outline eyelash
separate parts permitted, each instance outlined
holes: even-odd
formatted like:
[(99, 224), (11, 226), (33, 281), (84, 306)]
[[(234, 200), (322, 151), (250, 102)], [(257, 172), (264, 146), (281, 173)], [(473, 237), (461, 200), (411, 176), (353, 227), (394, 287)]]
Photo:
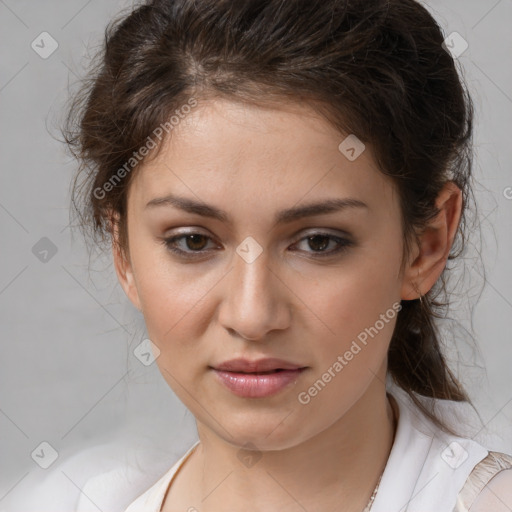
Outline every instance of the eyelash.
[[(313, 250), (313, 258), (325, 258), (346, 252), (354, 243), (350, 240), (329, 234), (330, 233), (317, 232), (308, 235), (300, 239), (297, 244), (310, 238), (319, 237), (327, 238), (334, 241), (340, 245), (334, 250), (327, 252), (320, 251), (315, 253)], [(201, 257), (206, 251), (202, 250), (189, 252), (176, 248), (175, 243), (181, 239), (186, 239), (186, 237), (198, 235), (212, 241), (212, 238), (201, 233), (196, 232), (192, 232), (163, 239), (162, 242), (168, 250), (182, 258), (191, 260)]]

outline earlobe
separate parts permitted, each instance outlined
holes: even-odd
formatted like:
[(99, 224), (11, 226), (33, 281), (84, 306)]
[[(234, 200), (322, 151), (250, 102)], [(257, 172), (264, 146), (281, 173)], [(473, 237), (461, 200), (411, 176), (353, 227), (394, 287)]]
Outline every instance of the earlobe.
[(131, 263), (121, 248), (119, 238), (119, 228), (118, 217), (115, 215), (110, 215), (110, 225), (112, 237), (112, 250), (113, 262), (119, 282), (125, 293), (132, 303), (138, 310), (142, 310), (133, 271)]
[(453, 181), (448, 181), (439, 194), (435, 204), (439, 211), (435, 218), (431, 220), (419, 236), (419, 250), (414, 260), (409, 265), (405, 272), (402, 287), (402, 300), (412, 300), (426, 294), (436, 282), (445, 267), (460, 221), (462, 209), (462, 192)]

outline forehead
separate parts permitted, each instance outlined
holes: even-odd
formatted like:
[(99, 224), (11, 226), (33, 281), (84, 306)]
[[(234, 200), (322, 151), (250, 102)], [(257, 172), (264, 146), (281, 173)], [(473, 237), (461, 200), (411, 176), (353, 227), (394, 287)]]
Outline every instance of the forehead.
[(392, 181), (378, 170), (369, 146), (354, 160), (350, 160), (338, 147), (349, 135), (341, 133), (306, 105), (292, 103), (266, 107), (220, 99), (214, 99), (198, 105), (176, 125), (156, 158), (139, 166), (130, 186), (128, 203), (134, 208), (143, 208), (150, 200), (168, 193), (191, 197), (221, 206), (252, 204), (256, 210), (277, 205), (287, 206), (303, 200), (312, 201), (326, 196), (357, 197), (377, 209), (389, 206), (389, 202), (394, 201)]

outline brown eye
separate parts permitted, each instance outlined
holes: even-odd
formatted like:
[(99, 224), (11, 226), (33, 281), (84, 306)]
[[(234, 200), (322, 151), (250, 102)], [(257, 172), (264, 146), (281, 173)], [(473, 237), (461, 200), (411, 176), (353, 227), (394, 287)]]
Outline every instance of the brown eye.
[(330, 238), (330, 237), (322, 235), (314, 235), (307, 238), (308, 240), (309, 247), (313, 249), (314, 251), (318, 251), (322, 252), (329, 246)]
[(210, 251), (204, 249), (208, 246), (208, 241), (213, 240), (209, 236), (199, 233), (188, 233), (179, 235), (164, 239), (163, 242), (168, 250), (185, 258), (192, 258), (203, 254)]
[[(351, 240), (326, 233), (315, 233), (301, 239), (296, 245), (299, 245), (305, 241), (308, 243), (306, 249), (311, 249), (304, 251), (314, 255), (312, 257), (328, 257), (345, 251), (354, 244)], [(327, 249), (334, 246), (334, 248), (330, 250)]]
[(186, 247), (192, 250), (200, 250), (204, 248), (204, 242), (208, 237), (205, 236), (200, 234), (193, 234), (189, 235), (186, 235), (185, 238)]
[[(305, 249), (299, 251), (308, 253), (315, 258), (329, 257), (348, 250), (348, 248), (355, 244), (351, 240), (326, 233), (315, 233), (301, 239), (296, 245), (307, 242)], [(164, 239), (163, 242), (168, 250), (182, 258), (187, 259), (198, 258), (212, 251), (207, 249), (208, 243), (212, 238), (206, 235), (199, 233), (187, 233)]]

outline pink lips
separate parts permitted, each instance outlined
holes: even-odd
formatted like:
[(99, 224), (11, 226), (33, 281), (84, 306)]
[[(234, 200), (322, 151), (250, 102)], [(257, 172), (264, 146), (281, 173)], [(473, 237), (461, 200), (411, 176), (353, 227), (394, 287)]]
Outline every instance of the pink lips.
[(278, 392), (297, 379), (298, 377), (306, 368), (280, 359), (272, 358), (261, 359), (256, 361), (251, 361), (239, 358), (216, 365), (213, 369), (220, 381), (235, 394), (242, 397), (255, 398), (259, 398), (269, 396)]

